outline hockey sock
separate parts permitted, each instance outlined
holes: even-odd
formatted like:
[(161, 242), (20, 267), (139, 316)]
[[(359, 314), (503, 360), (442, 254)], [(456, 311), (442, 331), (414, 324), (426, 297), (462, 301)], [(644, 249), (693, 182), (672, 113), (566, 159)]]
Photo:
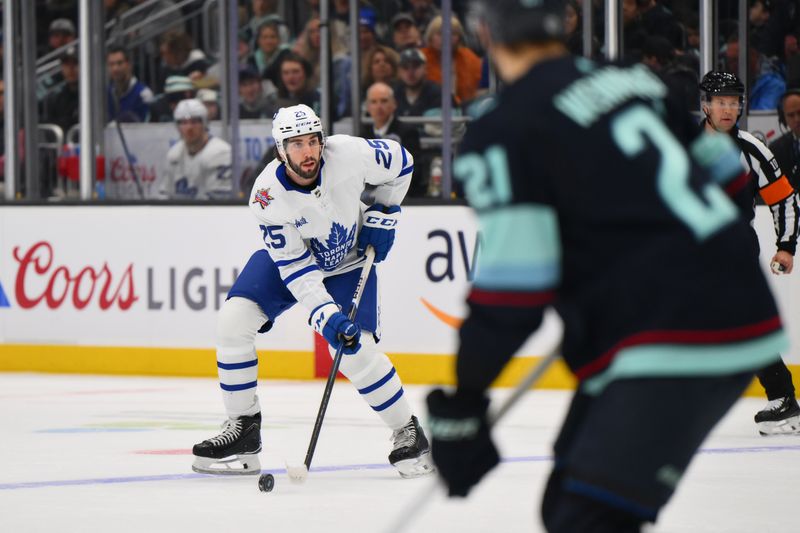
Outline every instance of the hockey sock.
[(229, 417), (251, 416), (261, 411), (256, 392), (258, 369), (258, 361), (254, 343), (256, 332), (269, 320), (257, 304), (246, 298), (234, 297), (227, 300), (223, 305), (218, 318), (217, 333), (217, 365), (224, 404)]
[(261, 411), (256, 393), (258, 366), (258, 361), (254, 346), (244, 347), (217, 347), (217, 363), (220, 385), (227, 414), (231, 418), (236, 418), (240, 416), (251, 416)]
[(385, 354), (376, 350), (375, 342), (369, 332), (362, 332), (361, 341), (363, 346), (356, 354), (343, 356), (340, 366), (340, 370), (356, 388), (366, 402), (381, 418), (390, 429), (395, 430), (402, 428), (411, 418), (412, 412), (409, 402), (405, 396), (401, 381), (392, 363)]
[(766, 393), (769, 400), (774, 400), (779, 398), (795, 396), (795, 390), (792, 381), (792, 375), (781, 358), (778, 361), (766, 367), (757, 373), (757, 376)]

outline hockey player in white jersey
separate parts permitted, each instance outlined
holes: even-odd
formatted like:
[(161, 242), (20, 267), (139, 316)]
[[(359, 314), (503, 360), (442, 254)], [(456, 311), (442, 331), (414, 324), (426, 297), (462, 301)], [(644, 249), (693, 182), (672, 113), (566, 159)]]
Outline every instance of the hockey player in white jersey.
[(193, 98), (180, 101), (174, 110), (174, 119), (182, 139), (169, 149), (159, 189), (159, 196), (164, 199), (178, 199), (201, 200), (228, 198), (232, 197), (231, 160), (231, 146), (223, 140), (210, 135), (208, 131), (208, 116), (207, 109), (203, 103)]
[(307, 105), (281, 108), (274, 117), (272, 133), (280, 156), (267, 165), (256, 180), (248, 203), (259, 222), (266, 248), (254, 253), (234, 284), (220, 312), (217, 337), (217, 365), (228, 419), (221, 434), (194, 446), (194, 471), (209, 473), (259, 474), (261, 408), (256, 393), (258, 362), (254, 344), (255, 334), (267, 332), (281, 313), (298, 302), (309, 311), (309, 325), (329, 342), (331, 354), (344, 342), (340, 370), (392, 432), (393, 444), (389, 459), (403, 477), (415, 477), (432, 472), (428, 442), (404, 394), (402, 384), (390, 359), (375, 346), (380, 336), (376, 268), (371, 270), (354, 323), (345, 314), (369, 246), (375, 249), (375, 263), (385, 260), (393, 242), (401, 204), (411, 181), (414, 158), (393, 140), (371, 140), (343, 135), (325, 137), (320, 120)]

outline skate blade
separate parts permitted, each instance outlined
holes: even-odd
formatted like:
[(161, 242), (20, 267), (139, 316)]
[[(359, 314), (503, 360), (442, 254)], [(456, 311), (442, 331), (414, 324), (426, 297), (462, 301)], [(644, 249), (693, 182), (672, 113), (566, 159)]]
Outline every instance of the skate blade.
[(757, 424), (760, 435), (765, 436), (796, 434), (800, 434), (800, 416), (795, 416), (783, 420), (772, 422), (774, 421), (762, 422)]
[(196, 457), (192, 466), (192, 470), (199, 473), (218, 475), (258, 475), (261, 471), (261, 465), (257, 454), (249, 454), (227, 457), (229, 458), (218, 459), (194, 456)]
[(398, 471), (401, 477), (408, 479), (420, 477), (432, 474), (436, 472), (436, 469), (432, 462), (429, 452), (425, 452), (419, 456), (420, 457), (398, 461), (393, 465)]

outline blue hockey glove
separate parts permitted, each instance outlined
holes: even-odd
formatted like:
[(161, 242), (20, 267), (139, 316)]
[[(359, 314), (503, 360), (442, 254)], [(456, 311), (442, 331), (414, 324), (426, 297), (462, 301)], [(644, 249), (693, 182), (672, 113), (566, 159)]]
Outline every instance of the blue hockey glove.
[(432, 457), (439, 473), (447, 485), (449, 496), (466, 497), (472, 487), (478, 483), (482, 477), (499, 463), (498, 451), (491, 439), (486, 414), (489, 402), (485, 396), (458, 393), (451, 395), (446, 393), (441, 389), (435, 389), (427, 397), (429, 416), (428, 423), (432, 438), (431, 449)]
[(367, 247), (371, 245), (375, 251), (375, 263), (379, 263), (385, 259), (394, 242), (396, 225), (401, 208), (397, 205), (387, 207), (381, 204), (373, 204), (364, 214), (364, 221), (357, 240), (357, 253), (359, 257), (363, 256)]
[(321, 334), (334, 349), (338, 349), (343, 342), (344, 344), (342, 351), (344, 355), (351, 355), (357, 353), (361, 346), (360, 341), (360, 328), (341, 312), (335, 303), (331, 302), (317, 307), (311, 315), (309, 321), (314, 330)]

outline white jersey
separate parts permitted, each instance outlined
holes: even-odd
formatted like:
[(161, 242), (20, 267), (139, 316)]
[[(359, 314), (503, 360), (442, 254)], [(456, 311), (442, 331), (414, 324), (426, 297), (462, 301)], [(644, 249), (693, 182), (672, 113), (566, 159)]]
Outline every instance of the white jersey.
[(166, 159), (166, 163), (160, 183), (159, 191), (161, 198), (205, 200), (209, 199), (230, 198), (232, 194), (231, 164), (232, 160), (231, 147), (228, 143), (215, 137), (210, 137), (206, 145), (197, 153), (193, 155), (189, 154), (183, 141), (179, 141), (169, 149)]
[(266, 248), (288, 288), (297, 300), (310, 311), (333, 300), (322, 283), (325, 277), (357, 268), (364, 260), (356, 256), (355, 243), (362, 224), (362, 216), (368, 205), (379, 203), (388, 206), (400, 204), (410, 184), (413, 168), (413, 159), (410, 153), (395, 141), (384, 139), (369, 140), (345, 135), (335, 135), (327, 138), (323, 151), (320, 175), (313, 189), (300, 188), (286, 175), (286, 165), (277, 159), (268, 164), (255, 181), (248, 203), (260, 224)]

